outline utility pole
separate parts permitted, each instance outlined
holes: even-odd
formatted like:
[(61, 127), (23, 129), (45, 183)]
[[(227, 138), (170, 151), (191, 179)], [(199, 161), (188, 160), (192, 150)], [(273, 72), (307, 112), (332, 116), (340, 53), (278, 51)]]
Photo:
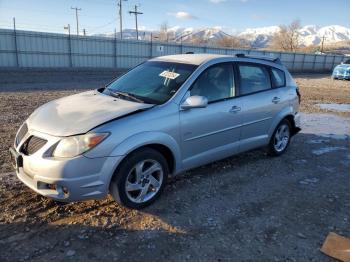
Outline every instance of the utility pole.
[(67, 30), (68, 30), (68, 44), (69, 60), (69, 66), (72, 67), (72, 56), (71, 41), (71, 35), (70, 24), (66, 25), (68, 26), (64, 26), (64, 29)]
[(71, 7), (71, 9), (75, 10), (76, 18), (76, 25), (77, 35), (79, 35), (79, 24), (78, 15), (78, 11), (80, 11), (83, 9), (75, 7)]
[(17, 39), (16, 24), (16, 20), (14, 16), (13, 18), (13, 22), (14, 38), (15, 47), (16, 61), (16, 66), (19, 67), (19, 61), (18, 50)]
[(123, 37), (123, 34), (122, 29), (123, 31), (122, 22), (122, 1), (128, 1), (126, 0), (119, 0), (118, 4), (119, 10), (119, 14), (120, 30), (120, 39), (124, 38)]
[(129, 11), (129, 14), (133, 14), (135, 15), (135, 19), (136, 29), (137, 40), (139, 40), (138, 35), (138, 23), (137, 16), (143, 14), (142, 12), (138, 12), (137, 9), (137, 5), (134, 6), (134, 11)]
[(320, 52), (323, 53), (324, 43), (326, 37), (325, 36), (324, 34), (322, 38), (321, 48)]

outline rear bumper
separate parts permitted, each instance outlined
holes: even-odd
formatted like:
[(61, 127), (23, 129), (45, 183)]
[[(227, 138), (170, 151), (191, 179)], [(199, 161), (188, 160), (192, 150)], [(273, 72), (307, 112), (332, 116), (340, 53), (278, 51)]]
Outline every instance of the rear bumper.
[(292, 130), (292, 135), (294, 135), (300, 132), (301, 130), (301, 117), (299, 113), (296, 113), (294, 117), (294, 122), (295, 124)]

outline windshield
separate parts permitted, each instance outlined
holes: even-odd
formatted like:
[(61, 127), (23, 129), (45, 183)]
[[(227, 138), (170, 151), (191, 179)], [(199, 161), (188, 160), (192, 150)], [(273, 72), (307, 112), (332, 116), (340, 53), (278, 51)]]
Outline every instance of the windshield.
[(107, 86), (103, 93), (119, 97), (125, 99), (129, 99), (138, 102), (157, 104), (161, 104), (169, 100), (176, 92), (197, 67), (194, 65), (169, 62), (153, 61), (148, 61), (136, 67), (124, 75)]

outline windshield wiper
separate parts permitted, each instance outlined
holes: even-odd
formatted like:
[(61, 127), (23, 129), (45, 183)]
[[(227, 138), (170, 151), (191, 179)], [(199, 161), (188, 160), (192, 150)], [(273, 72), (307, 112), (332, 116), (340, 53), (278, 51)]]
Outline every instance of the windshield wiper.
[(116, 97), (120, 97), (120, 96), (129, 98), (130, 99), (140, 103), (144, 103), (144, 101), (138, 98), (134, 95), (130, 93), (117, 91), (113, 91), (109, 90), (110, 94)]

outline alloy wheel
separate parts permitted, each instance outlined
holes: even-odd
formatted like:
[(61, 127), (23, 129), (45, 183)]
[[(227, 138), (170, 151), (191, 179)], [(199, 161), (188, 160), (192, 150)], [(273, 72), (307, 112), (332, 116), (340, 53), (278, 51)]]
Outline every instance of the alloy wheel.
[(279, 126), (275, 134), (274, 141), (274, 149), (278, 152), (282, 152), (287, 146), (289, 142), (290, 136), (290, 129), (288, 125), (287, 124), (283, 124)]
[(162, 166), (158, 161), (151, 159), (147, 159), (139, 162), (131, 169), (126, 179), (125, 184), (125, 190), (126, 194), (130, 201), (137, 203), (143, 203), (153, 198), (157, 193), (161, 187), (163, 182), (163, 178), (164, 174)]

